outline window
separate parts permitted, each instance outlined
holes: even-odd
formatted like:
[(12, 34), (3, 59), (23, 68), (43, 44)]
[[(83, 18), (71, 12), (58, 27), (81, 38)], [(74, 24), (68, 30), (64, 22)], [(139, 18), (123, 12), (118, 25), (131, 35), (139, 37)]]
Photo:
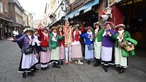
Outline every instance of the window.
[(4, 2), (0, 1), (0, 13), (3, 13), (3, 3)]

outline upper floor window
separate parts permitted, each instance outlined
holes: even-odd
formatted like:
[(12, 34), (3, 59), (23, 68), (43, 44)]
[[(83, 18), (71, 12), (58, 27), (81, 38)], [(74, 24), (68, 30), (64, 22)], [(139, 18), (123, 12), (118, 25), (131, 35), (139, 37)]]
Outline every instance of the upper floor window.
[(0, 0), (0, 13), (3, 13), (3, 2)]

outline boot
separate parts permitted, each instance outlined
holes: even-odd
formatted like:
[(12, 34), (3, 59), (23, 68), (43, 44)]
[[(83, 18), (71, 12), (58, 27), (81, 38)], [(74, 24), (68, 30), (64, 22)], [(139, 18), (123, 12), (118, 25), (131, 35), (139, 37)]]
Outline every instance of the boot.
[(42, 71), (46, 71), (46, 68), (41, 68)]
[(62, 66), (64, 63), (62, 59), (61, 64)]
[(53, 68), (60, 68), (60, 65), (55, 62), (53, 64)]
[(22, 74), (22, 78), (26, 78), (26, 72), (25, 72), (23, 73)]
[(91, 62), (90, 60), (87, 60), (87, 61), (88, 66)]
[(33, 68), (32, 72), (36, 72), (38, 70), (35, 65), (34, 67), (33, 65)]
[(26, 75), (33, 77), (34, 75), (34, 73), (32, 72), (28, 72), (28, 74)]
[(107, 66), (103, 65), (103, 68), (105, 72), (108, 72)]
[(99, 59), (95, 59), (94, 67), (96, 67), (100, 65), (100, 60)]
[(120, 74), (124, 73), (125, 69), (124, 67), (120, 67), (119, 71), (119, 75)]

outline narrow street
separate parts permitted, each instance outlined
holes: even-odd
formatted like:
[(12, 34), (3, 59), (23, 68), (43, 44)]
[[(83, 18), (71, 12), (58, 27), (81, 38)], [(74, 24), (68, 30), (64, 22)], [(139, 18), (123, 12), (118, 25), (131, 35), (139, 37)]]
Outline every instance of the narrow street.
[[(146, 51), (138, 50), (137, 49), (136, 56), (132, 57), (129, 58), (129, 68), (122, 74), (118, 74), (116, 70), (115, 72), (115, 69), (111, 67), (109, 67), (109, 71), (107, 73), (103, 71), (102, 66), (97, 67), (93, 67), (93, 64), (89, 65), (85, 64), (81, 65), (72, 64), (60, 66), (62, 67), (60, 69), (49, 67), (51, 68), (46, 71), (37, 70), (39, 71), (37, 71), (34, 77), (23, 78), (20, 76), (22, 75), (17, 72), (19, 64), (20, 58), (20, 50), (17, 45), (16, 43), (10, 42), (5, 40), (1, 40), (0, 43), (0, 82), (146, 82), (146, 68), (145, 70), (146, 64)], [(38, 68), (40, 69), (39, 65)]]

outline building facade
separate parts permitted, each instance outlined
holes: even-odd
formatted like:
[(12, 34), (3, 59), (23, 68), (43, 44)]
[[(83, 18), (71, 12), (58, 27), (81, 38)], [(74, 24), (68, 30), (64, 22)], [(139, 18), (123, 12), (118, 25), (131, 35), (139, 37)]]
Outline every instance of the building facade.
[(8, 24), (12, 22), (9, 18), (8, 11), (8, 0), (0, 0), (0, 39), (2, 39), (7, 38), (11, 36), (10, 29), (11, 29)]

